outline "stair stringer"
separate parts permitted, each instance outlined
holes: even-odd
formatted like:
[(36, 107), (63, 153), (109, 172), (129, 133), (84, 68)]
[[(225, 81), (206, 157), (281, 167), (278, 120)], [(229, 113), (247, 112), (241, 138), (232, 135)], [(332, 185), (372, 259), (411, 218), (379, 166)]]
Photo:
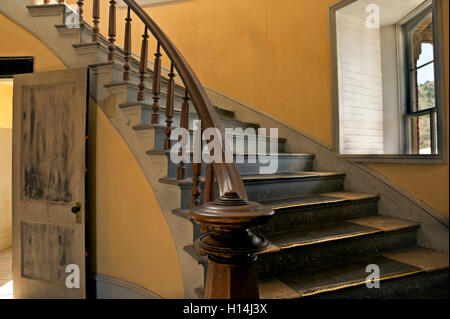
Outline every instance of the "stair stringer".
[(98, 67), (100, 68), (91, 68), (90, 87), (91, 97), (103, 111), (127, 145), (141, 168), (158, 202), (162, 212), (171, 232), (175, 245), (182, 275), (185, 298), (198, 298), (194, 290), (203, 283), (203, 267), (196, 262), (183, 248), (188, 245), (192, 245), (194, 236), (192, 223), (186, 219), (180, 218), (173, 214), (174, 210), (179, 208), (181, 201), (181, 191), (179, 186), (162, 183), (158, 180), (168, 175), (168, 158), (165, 154), (149, 156), (146, 152), (154, 147), (154, 131), (150, 129), (144, 130), (135, 130), (129, 123), (129, 121), (124, 112), (119, 105), (127, 101), (120, 90), (116, 92), (110, 92), (104, 89), (104, 84), (111, 82), (113, 75), (113, 68)]
[(240, 121), (251, 121), (263, 127), (269, 128), (274, 127), (278, 128), (278, 135), (287, 139), (286, 152), (291, 153), (306, 153), (315, 155), (314, 164), (314, 170), (345, 172), (346, 176), (344, 184), (344, 190), (352, 192), (376, 193), (380, 195), (378, 211), (380, 215), (417, 222), (421, 225), (418, 235), (418, 241), (419, 245), (447, 254), (449, 253), (449, 219), (444, 216), (397, 185), (365, 165), (352, 162), (340, 156), (334, 152), (325, 144), (294, 126), (277, 119), (267, 113), (210, 88), (206, 88), (207, 93), (214, 105), (224, 109), (228, 109), (235, 112), (235, 118)]

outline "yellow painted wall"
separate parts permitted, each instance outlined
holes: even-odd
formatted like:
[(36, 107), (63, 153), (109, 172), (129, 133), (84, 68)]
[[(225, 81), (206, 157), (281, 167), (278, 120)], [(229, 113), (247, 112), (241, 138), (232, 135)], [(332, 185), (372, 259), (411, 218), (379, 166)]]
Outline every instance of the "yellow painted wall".
[(13, 81), (10, 79), (3, 79), (5, 80), (0, 79), (0, 128), (4, 128), (11, 129), (12, 127), (12, 108), (13, 86)]
[(7, 248), (11, 247), (12, 243), (12, 208), (11, 185), (12, 155), (12, 107), (13, 85), (12, 80), (0, 80), (0, 251)]
[(93, 199), (89, 200), (90, 230), (89, 234), (95, 238), (88, 249), (91, 263), (90, 270), (94, 272), (122, 279), (134, 283), (151, 291), (165, 298), (184, 298), (184, 292), (180, 267), (174, 243), (168, 226), (153, 192), (135, 158), (124, 141), (100, 108), (91, 101), (90, 110), (89, 147), (89, 160), (88, 164), (90, 195)]
[[(147, 11), (175, 43), (204, 84), (256, 107), (310, 134), (329, 146), (332, 142), (331, 115), (331, 75), (329, 21), (329, 7), (339, 1), (335, 0), (193, 0), (164, 6), (148, 7)], [(438, 211), (445, 216), (449, 217), (449, 165), (368, 164), (368, 165)], [(442, 0), (443, 5), (446, 77), (448, 79), (448, 0)], [(141, 25), (137, 28), (135, 22), (133, 32), (133, 52), (139, 52)], [(101, 30), (106, 30), (107, 8), (105, 4), (102, 8), (102, 19)], [(118, 42), (123, 43), (123, 27), (118, 27)], [(118, 13), (118, 21), (123, 21), (126, 13), (121, 9)], [(446, 87), (446, 104), (448, 116), (448, 81)], [(91, 0), (89, 0), (85, 2), (90, 13)]]
[(35, 56), (35, 72), (51, 71), (56, 70), (66, 69), (65, 65), (60, 61), (58, 57), (37, 38), (2, 14), (0, 14), (0, 56)]

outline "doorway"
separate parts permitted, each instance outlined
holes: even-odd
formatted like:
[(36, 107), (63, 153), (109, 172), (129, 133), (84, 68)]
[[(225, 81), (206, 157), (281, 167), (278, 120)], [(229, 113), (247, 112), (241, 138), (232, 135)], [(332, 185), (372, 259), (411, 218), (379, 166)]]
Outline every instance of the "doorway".
[(12, 255), (12, 188), (11, 182), (12, 164), (12, 115), (13, 93), (13, 79), (0, 79), (0, 177), (0, 268), (0, 299), (8, 299), (12, 298), (12, 269), (11, 265)]
[(14, 82), (13, 77), (15, 74), (34, 73), (34, 58), (29, 56), (23, 57), (0, 57), (0, 299), (13, 299), (12, 264), (12, 155), (13, 101), (13, 88)]

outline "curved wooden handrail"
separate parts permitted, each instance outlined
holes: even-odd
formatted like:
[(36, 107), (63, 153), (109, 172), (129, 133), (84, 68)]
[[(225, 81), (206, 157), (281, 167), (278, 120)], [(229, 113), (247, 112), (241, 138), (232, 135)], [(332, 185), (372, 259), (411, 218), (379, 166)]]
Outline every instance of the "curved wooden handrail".
[(225, 163), (225, 148), (229, 146), (225, 141), (225, 135), (219, 118), (203, 87), (195, 74), (183, 56), (166, 34), (161, 29), (139, 5), (133, 0), (122, 0), (140, 19), (157, 40), (173, 64), (188, 91), (201, 121), (204, 129), (211, 128), (218, 129), (222, 135), (222, 163), (214, 163), (214, 169), (220, 197), (231, 191), (237, 192), (242, 198), (247, 199), (247, 197), (243, 183), (235, 163)]

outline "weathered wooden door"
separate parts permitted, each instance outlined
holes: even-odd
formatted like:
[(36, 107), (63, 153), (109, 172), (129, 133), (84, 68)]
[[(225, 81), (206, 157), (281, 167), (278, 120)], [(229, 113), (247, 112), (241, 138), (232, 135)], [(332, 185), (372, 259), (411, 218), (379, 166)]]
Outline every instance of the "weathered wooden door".
[(13, 131), (13, 171), (12, 175), (13, 199), (13, 288), (15, 298), (86, 298), (85, 275), (85, 162), (87, 94), (88, 69), (73, 69), (69, 70), (20, 75), (14, 76)]

